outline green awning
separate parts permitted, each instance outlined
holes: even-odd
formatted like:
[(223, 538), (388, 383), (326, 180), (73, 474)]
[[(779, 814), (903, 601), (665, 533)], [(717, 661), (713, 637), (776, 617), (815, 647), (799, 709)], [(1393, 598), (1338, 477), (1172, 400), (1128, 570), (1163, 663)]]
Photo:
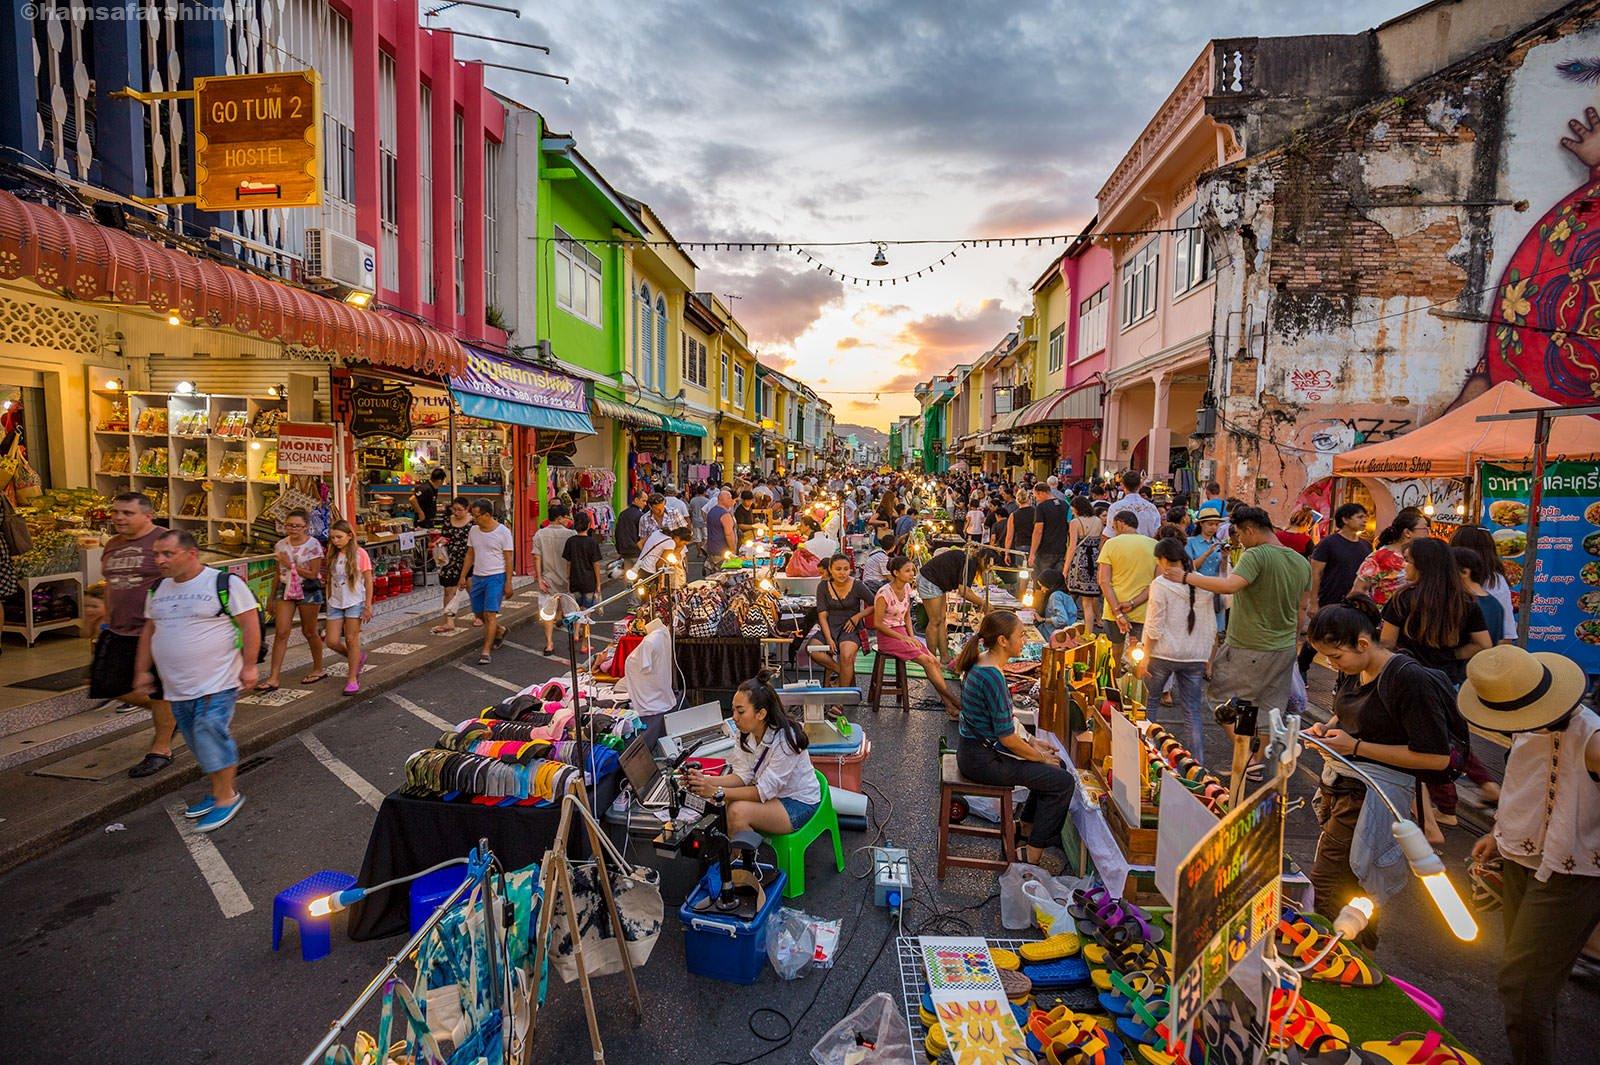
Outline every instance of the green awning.
[(665, 416), (667, 430), (678, 435), (700, 438), (704, 438), (708, 435), (706, 429), (699, 424), (669, 416)]
[(667, 429), (666, 419), (662, 415), (630, 404), (605, 397), (597, 392), (594, 396), (592, 406), (594, 412), (600, 416), (651, 429)]

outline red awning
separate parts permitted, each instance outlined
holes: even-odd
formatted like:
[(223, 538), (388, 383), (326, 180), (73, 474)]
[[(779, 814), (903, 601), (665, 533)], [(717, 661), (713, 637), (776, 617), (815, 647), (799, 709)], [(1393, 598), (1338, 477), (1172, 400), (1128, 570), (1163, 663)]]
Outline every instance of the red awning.
[(453, 337), (410, 321), (352, 307), (342, 302), (185, 253), (0, 191), (0, 280), (26, 279), (79, 300), (104, 301), (148, 308), (163, 315), (176, 311), (187, 322), (303, 347), (350, 359), (438, 376), (465, 371), (465, 351)]

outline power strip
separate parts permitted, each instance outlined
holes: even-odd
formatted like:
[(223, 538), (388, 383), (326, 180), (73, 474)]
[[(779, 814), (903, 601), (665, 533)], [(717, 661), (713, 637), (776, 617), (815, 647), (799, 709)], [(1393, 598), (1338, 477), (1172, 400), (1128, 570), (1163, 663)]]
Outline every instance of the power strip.
[(899, 910), (911, 894), (911, 876), (908, 853), (905, 849), (887, 846), (873, 848), (874, 905), (892, 910)]

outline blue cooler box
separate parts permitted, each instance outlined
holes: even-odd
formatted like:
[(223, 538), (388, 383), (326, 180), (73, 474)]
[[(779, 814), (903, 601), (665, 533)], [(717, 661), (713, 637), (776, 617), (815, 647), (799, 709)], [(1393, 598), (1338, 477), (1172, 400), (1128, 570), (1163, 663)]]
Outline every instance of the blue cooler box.
[[(785, 876), (780, 870), (775, 881), (766, 888), (765, 904), (752, 920), (742, 920), (734, 916), (712, 912), (696, 913), (692, 908), (700, 899), (721, 893), (720, 868), (713, 864), (680, 908), (679, 916), (684, 928), (686, 964), (692, 974), (742, 984), (751, 984), (757, 981), (766, 962), (765, 948), (770, 921), (782, 903)], [(771, 867), (762, 867), (764, 877)]]

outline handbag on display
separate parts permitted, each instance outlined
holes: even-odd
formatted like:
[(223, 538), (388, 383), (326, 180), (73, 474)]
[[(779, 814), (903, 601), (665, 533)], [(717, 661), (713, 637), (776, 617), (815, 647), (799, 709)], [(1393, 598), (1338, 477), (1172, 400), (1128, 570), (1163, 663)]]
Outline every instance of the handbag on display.
[[(657, 870), (627, 863), (604, 830), (596, 833), (606, 852), (607, 872), (631, 963), (635, 967), (646, 964), (661, 933), (664, 911)], [(593, 862), (569, 862), (585, 971), (590, 978), (621, 972), (623, 964), (598, 878), (598, 866)], [(567, 898), (557, 891), (553, 916), (553, 937), (551, 963), (564, 982), (570, 983), (578, 978), (577, 961), (565, 910)], [(579, 814), (589, 821), (587, 810)]]
[(25, 520), (4, 494), (0, 492), (0, 545), (11, 555), (15, 556), (25, 554), (32, 547), (31, 534)]

